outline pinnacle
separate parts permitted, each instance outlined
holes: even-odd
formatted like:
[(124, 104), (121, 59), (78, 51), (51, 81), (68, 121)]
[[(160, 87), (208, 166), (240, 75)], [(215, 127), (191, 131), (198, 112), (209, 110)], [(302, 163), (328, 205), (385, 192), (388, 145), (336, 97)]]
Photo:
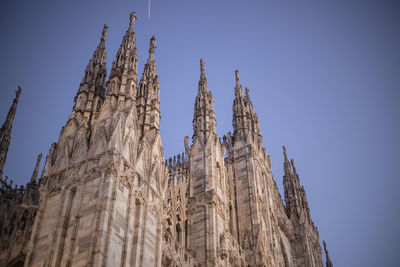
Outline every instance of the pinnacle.
[(283, 144), (284, 161), (284, 167), (285, 175), (291, 175), (292, 171), (291, 173), (290, 163), (288, 159), (287, 154), (286, 148)]
[(285, 161), (288, 161), (286, 148), (284, 144), (283, 146), (283, 150)]
[(208, 89), (208, 83), (205, 74), (205, 64), (203, 59), (201, 57), (200, 62), (200, 79), (198, 85), (198, 92), (195, 103), (193, 122), (194, 136), (201, 136), (201, 140), (202, 138), (204, 143), (207, 138), (209, 133), (215, 133), (215, 128), (216, 124), (214, 112), (213, 99), (212, 93)]
[(42, 153), (40, 153), (37, 158), (37, 160), (34, 171), (33, 172), (30, 182), (33, 183), (35, 183), (37, 179), (39, 170), (39, 166), (42, 158)]
[(204, 64), (205, 66), (204, 61), (201, 57), (200, 62), (201, 77), (201, 79), (205, 78), (205, 71)]
[(134, 23), (137, 18), (135, 14), (135, 12), (134, 10), (131, 14), (130, 12), (130, 20), (129, 27), (128, 31), (131, 32), (133, 32), (134, 24)]
[[(109, 78), (109, 80), (116, 76), (125, 75), (129, 75), (136, 80), (137, 78), (137, 59), (136, 42), (134, 30), (134, 22), (136, 19), (135, 12), (130, 13), (130, 19), (129, 26), (123, 38), (117, 53), (114, 61), (112, 64), (111, 72)], [(130, 72), (132, 74), (127, 74)]]
[(235, 96), (236, 98), (241, 97), (243, 97), (243, 92), (242, 87), (240, 83), (239, 76), (239, 71), (237, 70), (235, 70), (236, 85), (235, 88)]
[(105, 41), (107, 37), (108, 26), (105, 24), (104, 23), (101, 39), (101, 41)]
[(10, 108), (5, 121), (0, 129), (0, 177), (2, 177), (3, 168), (5, 163), (9, 146), (11, 137), (12, 126), (13, 122), (15, 116), (20, 94), (22, 90), (23, 89), (19, 86), (18, 85), (18, 89), (16, 92), (16, 96), (13, 101), (13, 103)]
[(291, 163), (293, 170), (293, 172), (296, 173), (296, 168), (295, 167), (294, 160), (292, 157), (291, 162)]
[(19, 97), (19, 96), (22, 90), (22, 89), (19, 85), (18, 88), (16, 92), (16, 97), (18, 101)]
[(199, 89), (199, 93), (200, 91), (204, 91), (207, 92), (208, 90), (208, 86), (207, 79), (205, 75), (205, 64), (203, 59), (201, 57), (200, 62), (200, 71), (201, 71), (198, 89)]
[(153, 35), (150, 40), (150, 44), (149, 53), (150, 55), (154, 55), (155, 49), (156, 48), (155, 43), (155, 39), (156, 41), (155, 35)]

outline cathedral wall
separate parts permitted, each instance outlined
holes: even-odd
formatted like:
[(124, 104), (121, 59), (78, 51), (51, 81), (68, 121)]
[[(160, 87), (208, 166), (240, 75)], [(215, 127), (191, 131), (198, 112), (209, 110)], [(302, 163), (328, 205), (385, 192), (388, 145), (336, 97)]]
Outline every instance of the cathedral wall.
[(101, 176), (87, 180), (84, 184), (80, 185), (77, 194), (73, 216), (71, 216), (68, 229), (68, 233), (62, 259), (66, 263), (71, 262), (75, 266), (84, 265), (90, 258), (90, 249), (94, 241), (93, 233), (95, 230), (96, 222), (98, 219), (98, 203), (101, 199), (100, 188), (102, 180)]
[(106, 265), (113, 266), (119, 266), (121, 262), (122, 251), (124, 240), (125, 219), (126, 215), (126, 204), (127, 196), (126, 198), (127, 191), (123, 185), (119, 183), (118, 179), (115, 174), (112, 174), (109, 181), (108, 192), (107, 192), (111, 197), (108, 202), (107, 212), (105, 214), (105, 228), (106, 234), (105, 238), (104, 251)]
[(220, 239), (228, 224), (226, 214), (228, 211), (228, 207), (226, 203), (224, 163), (222, 156), (222, 147), (217, 136), (211, 133), (207, 136), (206, 143), (203, 145), (198, 137), (192, 146), (190, 160), (190, 173), (191, 185), (189, 205), (188, 209), (189, 227), (189, 248), (195, 255), (196, 260), (202, 265), (216, 266), (219, 261), (219, 253)]
[(50, 194), (45, 204), (44, 213), (43, 217), (40, 223), (40, 228), (35, 245), (34, 243), (35, 249), (34, 253), (32, 256), (31, 266), (42, 266), (49, 263), (50, 253), (51, 255), (51, 250), (59, 220), (60, 214), (59, 214), (63, 204), (63, 197), (60, 191), (55, 191)]
[(280, 229), (279, 228), (280, 246), (280, 252), (279, 254), (280, 256), (278, 260), (279, 261), (281, 262), (283, 266), (287, 266), (287, 267), (296, 265), (294, 263), (294, 258), (292, 254), (291, 245), (290, 241)]
[(197, 208), (189, 210), (189, 234), (190, 237), (189, 242), (191, 251), (195, 254), (196, 259), (200, 262), (204, 262), (206, 255), (205, 256), (206, 244), (205, 234), (206, 212), (206, 207), (197, 207)]
[(244, 249), (245, 247), (246, 240), (246, 235), (251, 234), (252, 220), (252, 215), (250, 194), (249, 189), (250, 183), (248, 175), (248, 170), (247, 161), (245, 156), (238, 154), (244, 150), (235, 151), (235, 162), (233, 166), (234, 170), (234, 174), (236, 182), (236, 189), (238, 216), (239, 242)]
[(142, 246), (143, 246), (143, 266), (156, 266), (157, 256), (158, 242), (160, 241), (158, 235), (158, 225), (156, 217), (152, 212), (147, 211), (146, 217), (146, 224), (144, 230), (144, 238)]
[[(159, 266), (161, 259), (161, 225), (157, 214), (160, 202), (159, 197), (147, 183), (150, 179), (141, 180), (138, 176), (132, 175), (132, 170), (120, 169), (121, 165), (106, 156), (101, 156), (99, 160), (85, 164), (79, 164), (64, 171), (65, 175), (54, 175), (49, 177), (48, 187), (53, 188), (44, 200), (43, 215), (38, 217), (39, 222), (33, 242), (32, 266), (41, 266), (49, 264), (53, 266), (85, 266), (91, 262), (96, 266), (104, 264), (111, 266)], [(58, 183), (63, 184), (62, 189), (58, 187)], [(92, 170), (85, 171), (89, 165)], [(79, 172), (80, 178), (74, 179)]]

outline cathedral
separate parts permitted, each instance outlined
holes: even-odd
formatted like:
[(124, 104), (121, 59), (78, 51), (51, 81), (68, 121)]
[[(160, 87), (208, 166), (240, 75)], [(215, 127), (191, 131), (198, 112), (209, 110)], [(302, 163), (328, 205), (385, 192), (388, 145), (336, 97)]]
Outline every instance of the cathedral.
[[(21, 90), (17, 89), (16, 96), (0, 132), (0, 266), (168, 266), (291, 266), (324, 267), (318, 230), (312, 221), (305, 191), (301, 184), (293, 159), (289, 160), (285, 147), (283, 168), (284, 202), (279, 192), (271, 171), (271, 160), (264, 147), (259, 123), (247, 87), (243, 90), (238, 71), (235, 71), (234, 94), (232, 121), (233, 131), (221, 137), (217, 136), (213, 97), (208, 87), (204, 60), (200, 60), (200, 75), (193, 116), (193, 136), (183, 138), (185, 152), (165, 160), (160, 131), (160, 89), (155, 60), (155, 36), (150, 39), (147, 62), (138, 80), (138, 56), (134, 29), (135, 13), (131, 13), (128, 27), (107, 78), (105, 45), (108, 26), (104, 26), (99, 43), (87, 65), (75, 97), (72, 111), (56, 143), (51, 144), (43, 169), (39, 176), (40, 154), (30, 180), (26, 185), (17, 186), (2, 173), (10, 142), (12, 126)], [(327, 267), (332, 266), (324, 241)]]

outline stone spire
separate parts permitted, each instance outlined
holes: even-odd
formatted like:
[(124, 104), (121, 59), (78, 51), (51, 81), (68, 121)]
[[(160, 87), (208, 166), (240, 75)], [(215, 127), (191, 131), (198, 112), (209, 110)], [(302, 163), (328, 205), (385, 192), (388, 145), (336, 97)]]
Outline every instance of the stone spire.
[(300, 183), (300, 179), (298, 174), (294, 162), (294, 158), (289, 162), (286, 152), (285, 146), (283, 146), (284, 156), (284, 170), (285, 174), (283, 177), (284, 192), (287, 212), (289, 218), (295, 215), (299, 219), (303, 212), (309, 220), (310, 219), (309, 214), (309, 209), (305, 191), (303, 186)]
[(5, 164), (8, 150), (10, 142), (13, 122), (15, 115), (19, 98), (22, 88), (18, 86), (18, 90), (16, 92), (16, 96), (14, 99), (13, 103), (10, 108), (5, 121), (2, 126), (0, 130), (0, 178), (2, 177), (4, 164)]
[(85, 74), (82, 80), (77, 94), (75, 98), (75, 104), (73, 110), (77, 113), (82, 114), (85, 119), (89, 121), (96, 115), (100, 108), (104, 100), (105, 91), (106, 85), (105, 80), (107, 75), (106, 64), (106, 60), (105, 43), (108, 29), (107, 25), (104, 25), (102, 33), (99, 44), (94, 52), (92, 57), (89, 61), (87, 66), (85, 70)]
[(292, 175), (291, 166), (287, 156), (286, 148), (287, 147), (283, 146), (284, 162), (284, 169), (285, 175)]
[(39, 181), (45, 176), (48, 174), (50, 166), (52, 165), (56, 148), (57, 148), (57, 143), (53, 142), (55, 143), (52, 143), (47, 155), (46, 156), (44, 165), (42, 171), (41, 176)]
[(30, 182), (31, 183), (36, 183), (39, 171), (39, 168), (42, 157), (42, 154), (40, 153), (37, 158), (37, 162), (36, 163), (35, 168), (31, 177)]
[(136, 46), (136, 42), (134, 28), (134, 23), (136, 19), (135, 12), (130, 13), (130, 20), (128, 29), (125, 34), (119, 49), (116, 55), (115, 61), (113, 62), (108, 84), (107, 95), (114, 95), (118, 100), (124, 100), (129, 99), (128, 102), (133, 102), (135, 99), (136, 90), (137, 86), (137, 82), (138, 70), (137, 72), (138, 56)]
[(205, 75), (204, 64), (203, 58), (200, 61), (200, 69), (201, 73), (198, 88), (198, 94), (196, 98), (194, 107), (193, 128), (193, 139), (196, 137), (203, 138), (202, 141), (205, 142), (209, 134), (215, 134), (216, 128), (216, 122), (214, 110), (214, 105), (212, 93), (208, 89), (208, 83)]
[(254, 138), (255, 137), (259, 137), (261, 141), (261, 138), (260, 128), (259, 124), (258, 117), (254, 111), (249, 92), (251, 91), (246, 87), (246, 94), (244, 97), (242, 86), (240, 83), (238, 70), (235, 70), (236, 83), (235, 88), (235, 97), (233, 105), (233, 118), (232, 122), (234, 130), (234, 134), (236, 138), (245, 138), (249, 132), (255, 134)]
[[(141, 82), (150, 79), (155, 79), (156, 75), (157, 77), (156, 69), (156, 65), (154, 56), (156, 45), (155, 47), (155, 43), (156, 39), (155, 36), (152, 36), (149, 43), (149, 51), (148, 49), (149, 55), (146, 64), (145, 64), (143, 73), (141, 78)], [(144, 92), (139, 92), (138, 96), (139, 95)]]
[(238, 98), (243, 97), (243, 91), (242, 87), (240, 83), (239, 76), (239, 71), (237, 70), (235, 70), (235, 77), (236, 81), (235, 90), (235, 97)]
[(155, 129), (157, 132), (159, 128), (160, 114), (160, 97), (159, 95), (160, 91), (159, 82), (156, 70), (156, 65), (154, 55), (156, 46), (155, 43), (155, 36), (152, 36), (150, 40), (149, 55), (146, 63), (144, 67), (143, 73), (139, 83), (139, 86), (136, 97), (136, 104), (138, 112), (138, 116), (139, 122), (142, 128), (142, 134), (151, 129)]
[(326, 257), (326, 267), (333, 267), (333, 265), (328, 253), (327, 246), (325, 241), (323, 241), (323, 244)]

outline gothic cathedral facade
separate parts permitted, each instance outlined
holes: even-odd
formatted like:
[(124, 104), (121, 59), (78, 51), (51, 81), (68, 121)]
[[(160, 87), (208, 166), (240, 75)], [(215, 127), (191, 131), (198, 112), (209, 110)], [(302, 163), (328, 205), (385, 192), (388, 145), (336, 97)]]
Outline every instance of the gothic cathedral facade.
[[(41, 176), (37, 180), (41, 154), (30, 181), (25, 187), (15, 187), (2, 176), (0, 206), (0, 266), (172, 266), (289, 266), (322, 267), (323, 263), (318, 231), (311, 219), (305, 191), (301, 185), (293, 160), (289, 160), (284, 147), (284, 204), (271, 171), (271, 162), (264, 147), (258, 119), (247, 88), (243, 89), (236, 70), (235, 98), (233, 104), (233, 132), (221, 138), (217, 135), (213, 97), (206, 78), (204, 61), (200, 59), (200, 77), (194, 107), (192, 140), (184, 139), (185, 150), (182, 154), (165, 160), (159, 127), (160, 119), (160, 90), (155, 61), (155, 36), (150, 39), (149, 55), (142, 74), (138, 81), (138, 58), (134, 28), (135, 14), (131, 13), (128, 27), (114, 61), (107, 81), (105, 44), (107, 33), (107, 25), (103, 30), (100, 41), (87, 66), (74, 101), (73, 110), (60, 134), (58, 142), (51, 145)], [(1, 177), (9, 145), (12, 123), (21, 90), (20, 88), (1, 131), (0, 164)]]

